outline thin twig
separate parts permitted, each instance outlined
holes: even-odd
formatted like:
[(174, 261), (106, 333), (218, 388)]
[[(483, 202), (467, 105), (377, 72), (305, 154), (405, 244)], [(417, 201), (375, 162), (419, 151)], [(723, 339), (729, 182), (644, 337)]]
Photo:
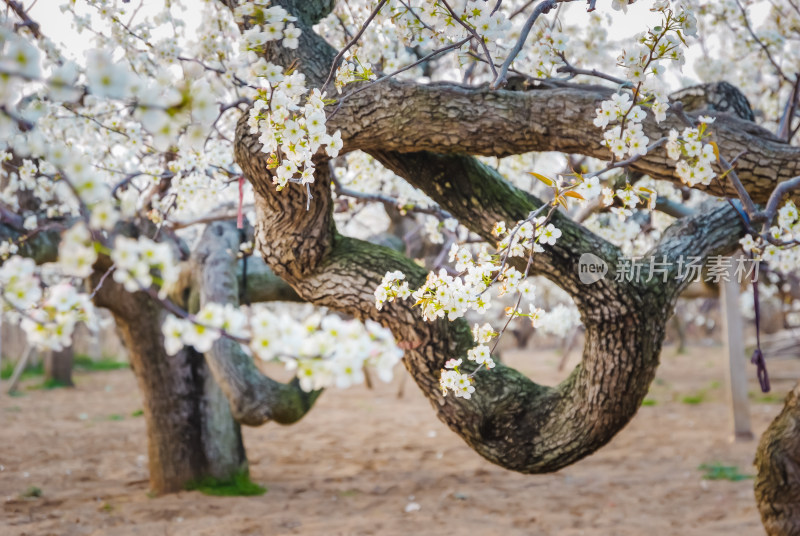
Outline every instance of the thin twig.
[(556, 69), (556, 72), (561, 73), (566, 73), (571, 76), (567, 79), (571, 79), (578, 75), (590, 76), (600, 78), (611, 82), (623, 87), (633, 87), (633, 84), (630, 82), (599, 71), (595, 69), (588, 70), (575, 67), (567, 62), (563, 54), (559, 54), (564, 64)]
[(476, 31), (475, 29), (461, 19), (449, 5), (446, 0), (440, 0), (450, 13), (451, 15), (458, 24), (465, 28), (470, 35), (478, 41), (483, 49), (492, 72), (495, 77), (499, 76), (495, 68), (489, 51), (485, 41)]
[(436, 216), (441, 220), (450, 219), (454, 217), (447, 211), (435, 205), (431, 207), (409, 206), (402, 205), (399, 200), (391, 197), (380, 194), (368, 193), (360, 192), (344, 187), (339, 180), (335, 173), (333, 161), (329, 161), (331, 180), (334, 185), (336, 194), (339, 196), (349, 197), (369, 202), (379, 202), (390, 208), (403, 210), (409, 213), (418, 213)]
[(800, 188), (800, 176), (798, 176), (781, 183), (774, 189), (769, 198), (766, 207), (762, 213), (767, 224), (770, 224), (774, 219), (777, 214), (778, 206), (784, 195), (796, 189)]
[(5, 0), (6, 5), (21, 19), (22, 23), (16, 24), (14, 28), (28, 27), (33, 35), (38, 39), (42, 39), (42, 35), (40, 31), (40, 25), (30, 17), (21, 4), (14, 0)]
[[(191, 220), (168, 222), (169, 227), (173, 230), (183, 229), (191, 226), (212, 223), (218, 221), (236, 220), (239, 211), (232, 211), (206, 216)], [(254, 205), (244, 205), (241, 210), (246, 211), (252, 209)]]
[(89, 297), (91, 301), (101, 289), (108, 276), (115, 270), (117, 264), (112, 264), (103, 274), (98, 282), (97, 286), (93, 290)]
[(374, 18), (375, 18), (380, 10), (389, 0), (381, 0), (379, 3), (371, 13), (358, 32), (337, 54), (334, 59), (329, 74), (320, 90), (321, 93), (325, 93), (326, 88), (334, 76), (340, 62), (346, 52), (358, 41)]
[(738, 196), (742, 203), (746, 212), (751, 217), (751, 221), (756, 216), (758, 211), (755, 205), (741, 181), (733, 168), (732, 164), (725, 159), (722, 155), (719, 155), (719, 162), (727, 174), (729, 181), (736, 191)]
[(423, 27), (436, 34), (436, 30), (423, 21), (412, 8), (410, 5), (406, 4), (403, 0), (398, 0), (420, 23)]
[(792, 131), (791, 124), (797, 110), (798, 101), (800, 98), (800, 73), (796, 73), (794, 82), (791, 91), (784, 108), (784, 112), (780, 120), (776, 135), (787, 142), (787, 143), (791, 141), (791, 137)]
[(757, 37), (750, 24), (747, 15), (745, 7), (741, 4), (740, 0), (735, 0), (737, 5), (740, 9), (745, 27), (755, 41), (762, 49), (765, 53), (768, 59), (772, 64), (781, 78), (788, 82), (792, 82), (786, 75), (772, 56), (767, 45)]
[(514, 18), (519, 15), (523, 13), (529, 6), (535, 2), (535, 0), (529, 0), (509, 15), (509, 20)]
[(490, 87), (492, 89), (498, 89), (506, 83), (506, 77), (510, 66), (522, 49), (534, 24), (540, 15), (548, 13), (552, 9), (560, 2), (568, 2), (574, 0), (544, 0), (535, 7), (522, 29), (519, 37), (500, 69)]

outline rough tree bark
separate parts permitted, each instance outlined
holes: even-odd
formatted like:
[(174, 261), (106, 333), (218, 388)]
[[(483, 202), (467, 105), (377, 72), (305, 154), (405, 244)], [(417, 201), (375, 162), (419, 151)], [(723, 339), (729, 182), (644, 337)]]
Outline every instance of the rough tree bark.
[[(535, 258), (533, 273), (546, 275), (571, 294), (588, 329), (583, 361), (563, 383), (555, 387), (540, 386), (514, 370), (503, 366), (477, 375), (477, 390), (470, 401), (442, 396), (438, 388), (438, 374), (447, 358), (462, 357), (474, 343), (465, 321), (424, 323), (409, 303), (395, 303), (378, 312), (372, 293), (387, 271), (402, 270), (413, 285), (422, 283), (426, 274), (409, 259), (394, 251), (337, 235), (332, 218), (329, 171), (323, 156), (317, 163), (310, 210), (306, 210), (306, 193), (297, 187), (276, 193), (261, 146), (242, 121), (237, 130), (235, 158), (255, 188), (258, 220), (256, 232), (261, 253), (277, 275), (290, 283), (305, 300), (383, 323), (410, 348), (405, 354), (405, 365), (445, 423), (487, 459), (509, 469), (531, 473), (557, 470), (591, 453), (609, 441), (632, 417), (645, 395), (656, 368), (666, 320), (683, 285), (675, 280), (674, 263), (681, 254), (704, 256), (734, 248), (742, 229), (736, 211), (727, 206), (713, 208), (705, 215), (681, 220), (664, 237), (652, 254), (674, 262), (668, 282), (648, 281), (646, 269), (641, 280), (617, 281), (609, 277), (589, 287), (578, 282), (578, 259), (588, 251), (604, 259), (612, 275), (623, 258), (616, 248), (560, 214), (554, 221), (563, 233), (557, 245)], [(366, 111), (341, 109), (336, 117), (337, 126), (387, 121), (368, 144), (353, 128), (342, 130), (346, 149), (366, 149), (385, 165), (428, 194), (472, 230), (489, 239), (492, 225), (499, 220), (511, 222), (526, 218), (542, 202), (508, 184), (494, 170), (463, 154), (443, 155), (425, 152), (392, 152), (387, 149), (410, 151), (422, 148), (460, 152), (482, 152), (459, 139), (464, 122), (479, 121), (486, 109), (460, 111), (456, 107), (419, 114), (415, 123), (405, 123), (395, 109), (382, 103)], [(311, 86), (320, 87), (328, 73), (335, 52), (309, 28), (312, 21), (299, 17), (303, 32), (298, 51), (270, 45), (265, 54), (270, 62), (290, 66), (295, 60)], [(432, 118), (447, 134), (446, 143), (437, 144), (418, 134), (430, 128), (424, 122)], [(491, 143), (499, 143), (500, 133), (489, 130)], [(398, 139), (412, 140), (404, 145), (392, 145)]]
[[(174, 356), (166, 355), (161, 327), (167, 312), (144, 292), (128, 293), (108, 277), (95, 295), (95, 303), (110, 310), (121, 330), (130, 354), (131, 366), (137, 377), (144, 401), (144, 414), (147, 424), (150, 477), (151, 488), (159, 494), (182, 490), (188, 482), (210, 476), (227, 481), (248, 467), (239, 424), (256, 425), (272, 420), (281, 424), (291, 424), (300, 419), (311, 408), (319, 393), (304, 393), (296, 382), (282, 384), (263, 375), (236, 343), (226, 339), (215, 344), (213, 350), (203, 355), (186, 346)], [(188, 262), (188, 276), (179, 287), (171, 290), (172, 299), (183, 308), (195, 311), (208, 301), (225, 302), (239, 300), (239, 280), (242, 275), (241, 262), (237, 260), (239, 234), (233, 222), (219, 222), (210, 225)], [(247, 301), (298, 301), (297, 294), (269, 270), (261, 259), (249, 259)], [(91, 279), (95, 289), (109, 264), (107, 259), (100, 258)], [(222, 230), (226, 241), (215, 240), (215, 230)], [(213, 374), (222, 367), (227, 374)]]
[[(227, 338), (222, 338), (214, 343), (206, 358), (209, 367), (230, 403), (230, 407), (237, 422), (248, 425), (257, 426), (271, 420), (281, 424), (292, 424), (302, 418), (312, 406), (321, 391), (306, 393), (299, 386), (299, 382), (295, 379), (286, 384), (275, 381), (260, 372), (250, 356), (246, 355), (238, 343)], [(236, 273), (236, 254), (239, 242), (239, 234), (233, 222), (216, 222), (207, 226), (192, 257), (194, 280), (193, 291), (197, 292), (200, 307), (208, 303), (214, 303), (239, 305), (239, 285)]]
[[(505, 156), (533, 151), (555, 151), (610, 160), (611, 152), (600, 144), (602, 131), (593, 125), (595, 110), (614, 90), (598, 86), (570, 85), (513, 91), (468, 87), (447, 83), (424, 85), (411, 82), (391, 80), (370, 87), (360, 93), (358, 87), (345, 92), (342, 105), (329, 123), (331, 129), (341, 129), (346, 150), (414, 152), (425, 151), (493, 156)], [(737, 172), (755, 202), (765, 201), (778, 182), (800, 175), (800, 148), (786, 144), (762, 127), (731, 114), (719, 113), (713, 127), (718, 143), (728, 157), (743, 153), (737, 162)], [(665, 149), (661, 146), (630, 165), (630, 170), (679, 183), (673, 161), (669, 160)], [(643, 122), (643, 130), (652, 142), (666, 135), (671, 127), (681, 130), (686, 126), (678, 116), (671, 114), (660, 125), (649, 115)], [(716, 195), (737, 196), (727, 181), (714, 181), (708, 186), (696, 185)], [(707, 112), (689, 112), (689, 116), (696, 117)], [(330, 107), (331, 112), (339, 107), (335, 104)]]
[[(135, 374), (142, 394), (148, 441), (148, 456), (151, 490), (159, 494), (182, 490), (188, 482), (210, 476), (225, 479), (246, 468), (246, 459), (239, 428), (232, 418), (226, 400), (213, 380), (202, 355), (189, 348), (184, 348), (173, 356), (166, 355), (161, 327), (166, 312), (145, 293), (128, 293), (111, 278), (107, 278), (95, 297), (95, 303), (111, 311), (120, 329), (129, 352), (131, 367)], [(98, 270), (91, 279), (96, 287), (103, 272)]]
[[(247, 356), (238, 348), (221, 347), (205, 356), (185, 347), (174, 356), (167, 356), (160, 327), (166, 314), (161, 306), (144, 292), (128, 293), (109, 276), (101, 282), (112, 262), (101, 255), (88, 282), (96, 290), (94, 304), (112, 311), (129, 351), (129, 358), (143, 396), (143, 408), (147, 429), (151, 489), (158, 494), (182, 490), (188, 482), (210, 476), (223, 480), (248, 467), (238, 425), (231, 413), (231, 405), (210, 371), (207, 360), (235, 364), (234, 371), (246, 370), (252, 383), (248, 392), (236, 392), (233, 405), (244, 424), (260, 424), (270, 420), (286, 424), (297, 421), (311, 406), (319, 393), (305, 394), (295, 383), (281, 384), (261, 375)], [(215, 301), (224, 301), (221, 288), (232, 288), (237, 301), (243, 263), (236, 260), (238, 233), (233, 222), (219, 224), (230, 240), (204, 242), (186, 264), (185, 276), (170, 293), (172, 300), (184, 308), (199, 307), (200, 300), (209, 295), (215, 296)], [(272, 272), (260, 258), (249, 258), (246, 301), (299, 301), (296, 292)], [(40, 263), (56, 261), (62, 227), (54, 224), (48, 230), (38, 233), (21, 243), (20, 253)], [(0, 239), (16, 241), (25, 233), (21, 219), (3, 212), (0, 216)], [(238, 408), (248, 406), (248, 396), (255, 396), (264, 407), (259, 407), (260, 421), (241, 413)], [(136, 233), (136, 229), (128, 228), (124, 232)], [(229, 349), (233, 356), (224, 355)]]
[(755, 495), (764, 526), (769, 536), (795, 536), (800, 534), (800, 383), (787, 396), (783, 410), (770, 425), (761, 438), (756, 455), (755, 461), (758, 471), (755, 483)]
[[(558, 216), (556, 223), (565, 232), (558, 244), (537, 257), (533, 271), (550, 277), (572, 295), (588, 331), (582, 362), (565, 382), (554, 388), (539, 386), (506, 367), (478, 376), (478, 393), (470, 402), (435, 395), (437, 371), (449, 357), (461, 357), (472, 342), (464, 322), (423, 324), (407, 304), (395, 304), (382, 313), (374, 309), (371, 292), (385, 271), (399, 269), (407, 273), (412, 284), (422, 281), (422, 272), (401, 255), (337, 235), (331, 220), (328, 166), (318, 161), (312, 213), (304, 214), (304, 196), (295, 190), (275, 193), (259, 145), (240, 124), (236, 141), (236, 157), (257, 191), (258, 235), (280, 238), (260, 246), (265, 260), (307, 300), (380, 321), (413, 349), (407, 352), (404, 363), (439, 413), (439, 417), (487, 459), (511, 469), (528, 472), (553, 471), (586, 455), (608, 441), (634, 414), (654, 374), (666, 320), (683, 285), (649, 283), (647, 270), (636, 282), (605, 282), (584, 288), (575, 282), (576, 262), (582, 252), (592, 252), (606, 261), (612, 274), (619, 260), (619, 252), (581, 227)], [(495, 172), (464, 154), (500, 156), (530, 151), (556, 151), (608, 158), (592, 122), (595, 109), (611, 90), (597, 87), (548, 84), (530, 91), (492, 91), (449, 84), (419, 84), (391, 80), (371, 87), (345, 90), (348, 96), (330, 108), (329, 128), (342, 130), (345, 151), (363, 149), (439, 203), (471, 230), (490, 240), (489, 223), (520, 220), (541, 203), (506, 184)], [(798, 468), (800, 437), (797, 433), (798, 389), (788, 396), (785, 409), (764, 435), (757, 459), (759, 469), (756, 492), (765, 526), (771, 535), (800, 535), (800, 472)], [(754, 201), (765, 202), (778, 183), (800, 174), (800, 149), (782, 143), (766, 130), (728, 114), (718, 114), (713, 130), (723, 154), (738, 155), (737, 173)], [(670, 229), (652, 253), (672, 263), (681, 255), (723, 254), (734, 249), (743, 229), (733, 208), (708, 206), (705, 215), (684, 218)], [(310, 28), (317, 19), (297, 13), (304, 33), (296, 53), (270, 45), (264, 54), (272, 62), (287, 66), (296, 62), (312, 86), (320, 87), (330, 68), (335, 52)], [(673, 166), (661, 148), (630, 165), (632, 171), (677, 182)], [(651, 141), (662, 137), (669, 128), (683, 128), (682, 118), (670, 113), (662, 126), (649, 117), (642, 124)], [(737, 197), (729, 181), (713, 182), (706, 190), (718, 196)], [(306, 2), (319, 18), (333, 2)], [(294, 2), (281, 2), (292, 12)]]
[[(276, 193), (261, 146), (242, 122), (236, 132), (235, 157), (256, 191), (258, 248), (266, 261), (303, 299), (382, 323), (408, 346), (404, 363), (441, 419), (485, 458), (506, 468), (531, 473), (554, 471), (587, 456), (609, 441), (634, 416), (654, 375), (667, 320), (684, 285), (676, 279), (677, 260), (681, 255), (704, 256), (731, 252), (743, 231), (737, 211), (723, 203), (677, 221), (649, 254), (671, 265), (664, 282), (644, 268), (640, 277), (630, 280), (608, 277), (590, 286), (579, 283), (577, 266), (583, 252), (601, 257), (613, 275), (624, 260), (618, 249), (557, 212), (554, 222), (564, 233), (556, 245), (536, 256), (532, 272), (548, 277), (572, 295), (587, 329), (583, 360), (566, 380), (554, 388), (540, 385), (503, 365), (477, 375), (477, 391), (471, 400), (440, 396), (438, 374), (447, 358), (460, 357), (474, 344), (466, 321), (425, 323), (409, 303), (395, 303), (378, 312), (372, 293), (387, 271), (403, 270), (412, 284), (421, 284), (426, 274), (412, 261), (396, 251), (338, 235), (333, 222), (329, 172), (325, 156), (318, 157), (310, 210), (306, 210), (306, 192), (294, 187)], [(498, 173), (467, 154), (502, 156), (521, 152), (554, 150), (603, 158), (608, 156), (590, 119), (609, 90), (595, 87), (558, 86), (528, 91), (491, 91), (448, 84), (422, 85), (391, 80), (346, 98), (329, 123), (331, 128), (341, 128), (346, 151), (362, 149), (433, 198), (471, 230), (490, 240), (490, 228), (497, 220), (512, 222), (523, 219), (543, 202), (509, 185)], [(125, 295), (112, 281), (106, 281), (97, 301), (113, 310), (133, 350), (132, 364), (146, 397), (146, 414), (151, 437), (151, 469), (158, 465), (155, 490), (170, 491), (176, 482), (211, 469), (212, 446), (191, 450), (186, 444), (202, 444), (213, 424), (223, 422), (231, 449), (241, 445), (238, 431), (213, 395), (212, 416), (198, 409), (198, 392), (204, 393), (209, 379), (202, 357), (185, 349), (170, 359), (161, 346), (160, 320), (164, 313), (144, 294)], [(222, 340), (205, 357), (239, 421), (255, 425), (270, 419), (290, 422), (303, 415), (315, 398), (266, 380), (239, 349)], [(759, 447), (757, 494), (765, 525), (772, 534), (795, 534), (798, 489), (796, 421), (798, 393), (795, 389)], [(756, 202), (765, 200), (776, 184), (800, 173), (800, 149), (783, 144), (753, 124), (721, 115), (713, 127), (723, 154), (745, 152), (737, 161), (737, 173)], [(311, 27), (331, 10), (335, 0), (277, 0), (297, 17), (302, 33), (297, 51), (273, 44), (266, 47), (265, 58), (282, 66), (296, 65), (307, 77), (309, 87), (321, 87), (330, 70), (335, 52)], [(238, 290), (231, 266), (232, 235), (225, 227), (209, 227), (209, 241), (198, 252), (194, 274), (205, 286), (197, 293), (198, 302), (238, 303)], [(676, 180), (673, 168), (661, 149), (630, 165), (633, 170), (659, 179)], [(655, 141), (670, 127), (683, 127), (679, 117), (670, 114), (663, 126), (645, 119), (644, 132)], [(731, 187), (712, 185), (708, 190), (717, 195), (732, 195)], [(226, 459), (228, 466), (245, 456)], [(157, 430), (170, 430), (169, 438)]]

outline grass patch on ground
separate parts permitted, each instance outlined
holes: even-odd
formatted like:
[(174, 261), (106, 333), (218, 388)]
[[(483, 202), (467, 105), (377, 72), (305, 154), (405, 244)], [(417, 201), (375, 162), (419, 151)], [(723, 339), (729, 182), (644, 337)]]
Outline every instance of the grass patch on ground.
[(685, 404), (693, 405), (697, 405), (702, 403), (707, 400), (707, 396), (705, 392), (700, 392), (693, 395), (687, 395), (680, 398), (681, 402)]
[(67, 387), (71, 386), (56, 379), (46, 379), (42, 383), (28, 387), (30, 389), (35, 390), (40, 389), (49, 390)]
[(700, 390), (693, 394), (684, 396), (680, 398), (680, 401), (685, 404), (694, 405), (700, 404), (709, 400), (710, 396), (709, 391), (717, 390), (721, 387), (721, 383), (718, 381), (713, 381), (709, 383), (708, 387)]
[(198, 491), (207, 495), (218, 496), (254, 496), (263, 495), (268, 489), (255, 483), (250, 479), (249, 472), (245, 470), (236, 474), (229, 480), (221, 480), (211, 477), (207, 477), (200, 480), (191, 482), (186, 485), (186, 489), (192, 491)]
[(22, 498), (37, 498), (42, 497), (43, 493), (39, 487), (35, 486), (31, 486), (19, 495)]
[(653, 406), (657, 405), (657, 401), (654, 399), (649, 398), (645, 398), (642, 402), (641, 406)]
[(124, 369), (129, 368), (129, 363), (121, 361), (111, 357), (104, 357), (98, 360), (94, 360), (87, 356), (83, 355), (76, 355), (74, 359), (74, 369), (81, 371), (104, 371)]
[[(74, 358), (73, 367), (74, 371), (85, 372), (107, 371), (125, 369), (130, 367), (129, 363), (118, 360), (112, 357), (105, 357), (95, 360), (85, 355), (76, 355)], [(20, 381), (24, 381), (38, 378), (44, 375), (44, 365), (42, 360), (35, 364), (28, 364), (20, 376)], [(0, 380), (8, 380), (12, 377), (16, 364), (8, 361), (4, 360), (0, 373)], [(52, 389), (66, 386), (56, 381), (49, 380), (33, 387), (33, 389)]]
[[(20, 379), (23, 381), (40, 376), (44, 374), (44, 368), (42, 363), (38, 363), (34, 366), (28, 366), (23, 372)], [(0, 379), (5, 380), (9, 380), (13, 374), (16, 363), (9, 362), (4, 359), (2, 369), (0, 369)]]
[(716, 462), (708, 464), (701, 464), (698, 468), (699, 470), (704, 472), (703, 479), (708, 480), (726, 480), (735, 482), (753, 478), (753, 476), (741, 473), (737, 466), (729, 466)]
[(778, 404), (783, 403), (786, 397), (785, 392), (784, 394), (766, 393), (757, 392), (751, 391), (749, 394), (749, 399), (755, 403)]

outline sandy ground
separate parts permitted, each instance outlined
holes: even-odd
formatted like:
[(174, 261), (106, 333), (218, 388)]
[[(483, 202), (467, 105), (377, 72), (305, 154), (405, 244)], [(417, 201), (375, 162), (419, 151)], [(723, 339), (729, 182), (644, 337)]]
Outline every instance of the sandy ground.
[[(307, 418), (290, 428), (271, 425), (244, 431), (253, 479), (269, 488), (265, 495), (256, 497), (209, 497), (194, 491), (158, 498), (148, 497), (144, 420), (131, 414), (142, 406), (132, 373), (128, 370), (78, 375), (75, 390), (29, 391), (19, 398), (0, 397), (0, 535), (270, 535), (274, 534), (349, 535), (469, 534), (474, 535), (738, 535), (763, 535), (752, 493), (752, 481), (703, 480), (699, 464), (717, 462), (735, 466), (751, 476), (756, 441), (732, 443), (724, 391), (722, 350), (715, 348), (693, 348), (688, 355), (676, 356), (670, 347), (664, 350), (663, 363), (650, 395), (655, 405), (643, 407), (630, 425), (598, 453), (556, 474), (531, 476), (508, 472), (483, 460), (440, 423), (410, 379), (405, 382), (404, 397), (397, 398), (399, 383), (325, 393)], [(520, 370), (547, 384), (558, 380), (556, 353), (534, 352), (509, 359)], [(800, 373), (800, 360), (771, 363), (776, 395), (784, 396)], [(778, 401), (757, 396), (751, 406), (754, 431), (758, 437), (781, 407)], [(32, 485), (42, 489), (41, 498), (20, 497)], [(419, 510), (406, 512), (409, 503), (419, 504)], [(700, 403), (685, 403), (687, 395)]]

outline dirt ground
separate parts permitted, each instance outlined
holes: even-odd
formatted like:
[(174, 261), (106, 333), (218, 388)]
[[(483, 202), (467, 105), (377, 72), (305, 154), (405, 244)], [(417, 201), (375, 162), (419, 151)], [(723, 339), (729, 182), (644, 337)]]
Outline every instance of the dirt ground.
[[(697, 347), (678, 357), (673, 348), (665, 348), (659, 373), (648, 400), (630, 425), (600, 452), (554, 475), (524, 475), (508, 472), (483, 460), (435, 418), (432, 409), (409, 378), (404, 383), (404, 397), (397, 396), (405, 372), (399, 369), (396, 383), (325, 392), (314, 410), (299, 424), (289, 427), (270, 425), (244, 431), (253, 480), (269, 488), (266, 495), (254, 497), (212, 497), (190, 491), (159, 498), (148, 497), (143, 417), (134, 416), (142, 403), (130, 370), (78, 375), (76, 389), (28, 390), (20, 397), (0, 396), (0, 534), (5, 536), (40, 535), (361, 535), (418, 535), (460, 533), (475, 535), (624, 535), (739, 536), (763, 534), (752, 494), (752, 480), (704, 480), (699, 465), (720, 463), (752, 476), (756, 441), (732, 443), (723, 383), (723, 355), (720, 347)], [(773, 396), (762, 397), (751, 379), (753, 428), (757, 438), (780, 409), (780, 400), (800, 374), (800, 360), (769, 363), (774, 382)], [(558, 355), (552, 351), (513, 355), (509, 362), (542, 383), (556, 383)], [(42, 489), (39, 499), (21, 496), (32, 485)]]

